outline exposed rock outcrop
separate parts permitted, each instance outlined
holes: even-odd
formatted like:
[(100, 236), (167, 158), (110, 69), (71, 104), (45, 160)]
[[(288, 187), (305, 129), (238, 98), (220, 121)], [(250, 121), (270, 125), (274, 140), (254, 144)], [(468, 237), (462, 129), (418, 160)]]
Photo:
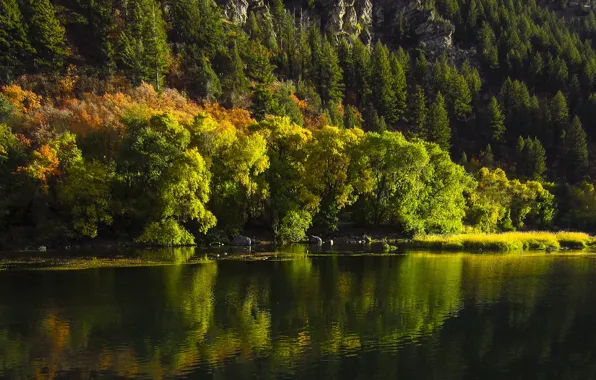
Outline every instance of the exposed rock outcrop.
[[(439, 15), (433, 10), (427, 9), (423, 0), (324, 0), (320, 9), (300, 10), (300, 3), (295, 0), (285, 0), (285, 5), (299, 18), (305, 17), (312, 20), (319, 20), (326, 31), (338, 38), (346, 36), (351, 38), (359, 37), (366, 43), (372, 42), (373, 37), (379, 37), (388, 43), (395, 39), (396, 34), (406, 26), (409, 38), (419, 43), (428, 58), (432, 59), (444, 53), (452, 57), (475, 54), (473, 51), (464, 51), (454, 46), (452, 36), (455, 29), (453, 24)], [(224, 9), (227, 18), (231, 21), (240, 25), (246, 24), (250, 11), (263, 15), (262, 22), (268, 22), (270, 15), (265, 0), (217, 0)]]

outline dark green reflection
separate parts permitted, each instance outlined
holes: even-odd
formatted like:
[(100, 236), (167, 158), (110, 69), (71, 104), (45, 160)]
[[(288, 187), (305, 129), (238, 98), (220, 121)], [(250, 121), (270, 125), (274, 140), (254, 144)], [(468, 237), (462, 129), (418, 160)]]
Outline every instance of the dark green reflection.
[[(202, 375), (220, 378), (277, 378), (285, 376), (333, 379), (362, 379), (406, 377), (419, 379), (509, 378), (590, 378), (596, 374), (591, 352), (596, 340), (596, 329), (591, 322), (596, 319), (596, 295), (591, 284), (596, 278), (596, 262), (591, 255), (519, 255), (413, 254), (404, 256), (310, 257), (302, 253), (284, 261), (230, 261), (142, 268), (108, 268), (79, 271), (0, 272), (0, 378), (84, 378), (98, 376), (165, 378), (187, 375)], [(157, 260), (170, 257), (172, 262), (188, 262), (193, 254), (165, 250)]]

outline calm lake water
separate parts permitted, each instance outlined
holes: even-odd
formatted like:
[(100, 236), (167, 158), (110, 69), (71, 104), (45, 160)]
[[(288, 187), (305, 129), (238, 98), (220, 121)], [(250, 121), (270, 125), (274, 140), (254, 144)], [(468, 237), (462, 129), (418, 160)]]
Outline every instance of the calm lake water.
[(149, 267), (72, 270), (10, 270), (0, 272), (0, 378), (128, 378), (283, 379), (287, 378), (322, 379), (596, 379), (596, 254), (514, 254), (492, 255), (414, 253), (394, 256), (294, 255), (257, 261), (231, 260)]

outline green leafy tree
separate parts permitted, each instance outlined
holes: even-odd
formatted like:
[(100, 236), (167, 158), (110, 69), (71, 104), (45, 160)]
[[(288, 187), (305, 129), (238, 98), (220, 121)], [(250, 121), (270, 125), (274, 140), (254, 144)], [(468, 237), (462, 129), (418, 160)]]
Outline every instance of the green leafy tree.
[(373, 224), (390, 223), (399, 226), (404, 233), (412, 234), (428, 232), (433, 233), (458, 232), (462, 227), (463, 210), (465, 201), (463, 193), (469, 186), (469, 181), (462, 167), (453, 163), (449, 158), (448, 153), (440, 149), (437, 145), (420, 141), (409, 142), (398, 132), (385, 132), (381, 134), (367, 133), (354, 154), (354, 185), (359, 195), (355, 213), (366, 222)]
[(555, 210), (555, 197), (537, 181), (528, 181), (523, 183), (518, 180), (509, 180), (502, 169), (496, 169), (492, 171), (486, 168), (482, 168), (477, 175), (478, 184), (475, 190), (471, 192), (468, 201), (468, 211), (466, 217), (469, 223), (486, 232), (493, 232), (499, 230), (508, 230), (522, 228), (528, 223), (536, 227), (548, 227), (552, 222)]
[(211, 187), (212, 193), (210, 199), (209, 208), (215, 215), (217, 219), (217, 228), (226, 232), (231, 235), (239, 233), (248, 219), (260, 215), (267, 197), (267, 185), (264, 172), (269, 168), (269, 160), (267, 154), (267, 144), (264, 136), (261, 132), (245, 133), (228, 124), (219, 124), (212, 118), (205, 114), (198, 114), (192, 126), (193, 136), (192, 140), (197, 144), (200, 154), (204, 157), (212, 175)]
[(351, 162), (352, 151), (364, 134), (361, 129), (342, 129), (335, 127), (326, 127), (313, 133), (313, 138), (306, 148), (308, 154), (306, 162), (306, 180), (311, 193), (321, 200), (317, 212), (314, 217), (315, 226), (326, 232), (336, 231), (339, 212), (356, 200), (353, 187), (349, 173)]
[[(184, 228), (183, 223), (193, 221), (197, 226), (197, 232), (205, 232), (216, 224), (215, 216), (205, 207), (209, 200), (211, 175), (202, 157), (196, 149), (190, 148), (191, 136), (188, 130), (183, 127), (169, 114), (152, 117), (149, 121), (137, 118), (129, 120), (127, 134), (123, 140), (117, 168), (118, 184), (118, 202), (123, 205), (122, 209), (126, 217), (134, 221), (131, 232), (134, 236), (138, 226), (144, 226), (138, 242), (157, 244), (189, 244), (194, 242), (190, 233)], [(168, 238), (169, 232), (177, 234)]]
[(57, 194), (60, 206), (64, 210), (68, 210), (69, 216), (72, 221), (72, 229), (81, 235), (93, 238), (97, 237), (99, 225), (108, 225), (112, 223), (111, 206), (111, 184), (113, 172), (111, 172), (109, 167), (99, 162), (84, 162), (80, 160), (68, 170), (60, 181), (57, 188)]
[[(267, 153), (270, 164), (269, 168), (266, 172), (266, 179), (269, 186), (270, 197), (267, 207), (273, 229), (278, 238), (283, 232), (283, 228), (291, 221), (293, 226), (297, 225), (304, 229), (310, 226), (312, 215), (320, 200), (311, 193), (303, 180), (305, 176), (305, 165), (307, 157), (305, 148), (313, 136), (310, 131), (292, 123), (289, 118), (269, 117), (252, 127), (255, 131), (259, 131), (266, 137), (267, 145)], [(294, 223), (297, 219), (301, 219), (304, 223)], [(297, 211), (299, 214), (290, 214)]]

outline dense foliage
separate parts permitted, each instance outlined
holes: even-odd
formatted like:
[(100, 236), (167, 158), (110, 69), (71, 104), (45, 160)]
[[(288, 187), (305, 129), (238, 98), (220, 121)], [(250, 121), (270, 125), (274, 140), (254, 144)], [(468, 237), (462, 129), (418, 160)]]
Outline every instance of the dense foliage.
[[(596, 18), (592, 12), (576, 13), (561, 9), (562, 4), (485, 0), (447, 0), (424, 6), (455, 26), (454, 47), (432, 53), (415, 39), (415, 26), (404, 21), (398, 29), (364, 38), (365, 31), (342, 35), (332, 33), (316, 18), (297, 18), (278, 0), (251, 10), (246, 21), (228, 20), (223, 9), (211, 0), (52, 1), (8, 0), (0, 3), (0, 209), (0, 227), (5, 245), (17, 245), (30, 239), (49, 240), (99, 236), (120, 237), (148, 243), (187, 244), (206, 232), (236, 234), (249, 223), (268, 227), (282, 240), (301, 240), (307, 230), (334, 232), (340, 220), (372, 225), (391, 224), (404, 234), (458, 232), (465, 223), (486, 231), (552, 226), (588, 229), (596, 227), (591, 155), (596, 127), (596, 56), (591, 40), (596, 32)], [(446, 54), (456, 49), (467, 54)]]

